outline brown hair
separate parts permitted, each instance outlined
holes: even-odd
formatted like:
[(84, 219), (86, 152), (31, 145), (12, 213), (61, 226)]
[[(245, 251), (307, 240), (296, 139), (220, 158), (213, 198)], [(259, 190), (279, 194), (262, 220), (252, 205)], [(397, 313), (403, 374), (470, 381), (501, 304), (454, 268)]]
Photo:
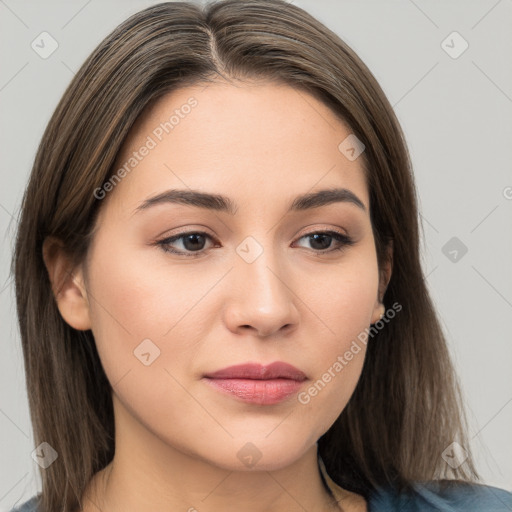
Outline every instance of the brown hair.
[[(43, 241), (49, 236), (58, 237), (76, 264), (86, 256), (100, 204), (93, 191), (104, 184), (114, 172), (114, 161), (134, 122), (151, 101), (181, 87), (220, 79), (275, 80), (316, 96), (344, 121), (367, 148), (362, 155), (370, 198), (370, 214), (380, 269), (385, 261), (387, 244), (393, 242), (393, 272), (383, 299), (384, 305), (401, 304), (402, 311), (369, 341), (362, 375), (348, 404), (328, 432), (319, 439), (319, 452), (334, 482), (367, 498), (374, 488), (390, 483), (404, 490), (412, 481), (436, 479), (479, 480), (468, 446), (463, 400), (443, 333), (426, 286), (420, 260), (417, 198), (406, 142), (392, 108), (370, 70), (340, 38), (305, 11), (282, 0), (226, 0), (201, 6), (179, 2), (161, 3), (134, 14), (104, 39), (81, 67), (61, 99), (43, 135), (24, 197), (13, 262), (18, 312), (30, 409), (36, 446), (45, 440), (58, 452), (59, 458), (42, 473), (41, 511), (74, 511), (90, 478), (111, 461), (114, 454), (114, 424), (111, 388), (98, 357), (92, 332), (74, 330), (61, 318), (42, 256)], [(465, 447), (470, 456), (459, 468), (453, 469), (442, 460), (441, 453), (455, 440)]]

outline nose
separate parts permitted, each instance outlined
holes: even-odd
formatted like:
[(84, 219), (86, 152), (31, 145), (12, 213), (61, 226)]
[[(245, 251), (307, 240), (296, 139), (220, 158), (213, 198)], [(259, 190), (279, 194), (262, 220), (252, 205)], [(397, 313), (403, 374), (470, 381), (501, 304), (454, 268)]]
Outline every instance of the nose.
[(237, 260), (234, 269), (230, 272), (231, 276), (230, 286), (224, 309), (224, 320), (228, 328), (236, 334), (242, 334), (253, 331), (257, 337), (268, 337), (274, 335), (288, 333), (295, 329), (299, 323), (299, 313), (296, 304), (299, 299), (294, 291), (294, 287), (289, 274), (282, 265), (278, 265), (271, 250), (267, 249), (254, 261), (250, 264), (242, 259)]

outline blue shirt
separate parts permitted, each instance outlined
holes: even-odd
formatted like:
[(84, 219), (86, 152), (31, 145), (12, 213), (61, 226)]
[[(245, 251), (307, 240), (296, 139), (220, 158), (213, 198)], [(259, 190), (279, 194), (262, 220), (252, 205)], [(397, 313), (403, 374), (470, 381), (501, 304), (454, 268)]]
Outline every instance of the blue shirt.
[(420, 484), (415, 484), (415, 491), (413, 495), (398, 495), (389, 490), (379, 492), (372, 495), (368, 508), (369, 512), (389, 512), (393, 511), (410, 512), (432, 512), (436, 511), (449, 512), (512, 512), (512, 493), (502, 489), (482, 484), (456, 483), (450, 489), (441, 491), (439, 484), (435, 480)]
[[(372, 492), (367, 499), (367, 512), (512, 512), (512, 493), (499, 488), (481, 484), (474, 484), (463, 482), (453, 482), (443, 489), (438, 481), (414, 482), (414, 491), (410, 493), (399, 493), (391, 487), (380, 488)], [(320, 456), (318, 460), (321, 473), (336, 500), (343, 505), (343, 499), (346, 495), (345, 491), (331, 479)]]

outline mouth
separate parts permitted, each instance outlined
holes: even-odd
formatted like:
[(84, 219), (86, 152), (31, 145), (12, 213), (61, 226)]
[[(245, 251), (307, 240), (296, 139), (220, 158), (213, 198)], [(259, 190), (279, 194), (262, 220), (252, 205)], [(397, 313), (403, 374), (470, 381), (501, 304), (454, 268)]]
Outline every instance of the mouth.
[(302, 371), (287, 363), (281, 362), (275, 362), (266, 366), (256, 363), (249, 363), (232, 366), (204, 375), (204, 380), (218, 391), (245, 402), (262, 405), (270, 405), (280, 403), (299, 391), (307, 377)]

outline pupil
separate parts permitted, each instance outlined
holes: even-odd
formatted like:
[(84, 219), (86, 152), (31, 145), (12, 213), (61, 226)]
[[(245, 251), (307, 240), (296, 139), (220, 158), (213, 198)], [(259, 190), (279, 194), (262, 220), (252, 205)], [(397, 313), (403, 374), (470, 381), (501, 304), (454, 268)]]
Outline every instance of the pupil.
[[(194, 250), (203, 249), (202, 245), (204, 245), (204, 238), (202, 235), (198, 234), (192, 234), (185, 237), (184, 244), (187, 250)], [(199, 243), (200, 244), (197, 244), (197, 240), (198, 238), (202, 238), (203, 240), (203, 244)], [(194, 241), (192, 244), (187, 247), (187, 242), (192, 242), (190, 241)]]
[(316, 235), (312, 235), (313, 239), (311, 245), (313, 248), (320, 249), (320, 250), (325, 249), (329, 247), (330, 243), (325, 244), (324, 242), (323, 247), (321, 243), (320, 242), (320, 247), (315, 247), (316, 243), (319, 239), (324, 241), (325, 243), (326, 239), (332, 238), (328, 235), (320, 234), (314, 234)]

